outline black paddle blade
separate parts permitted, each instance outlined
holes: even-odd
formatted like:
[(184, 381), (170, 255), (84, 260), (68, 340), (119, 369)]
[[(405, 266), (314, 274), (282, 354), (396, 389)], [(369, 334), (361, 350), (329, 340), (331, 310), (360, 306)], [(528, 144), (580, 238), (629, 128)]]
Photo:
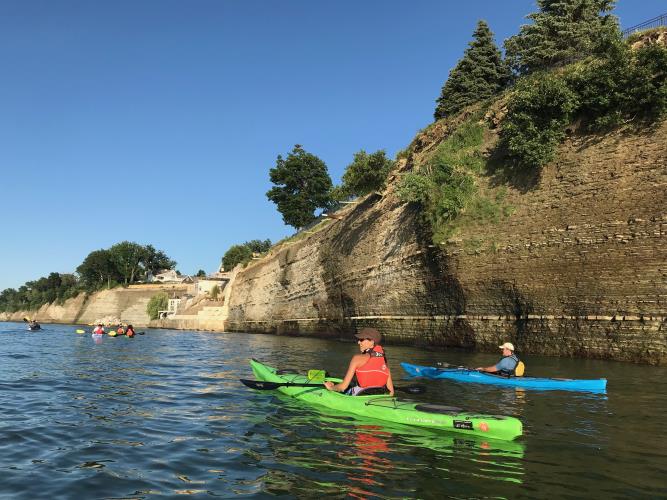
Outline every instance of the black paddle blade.
[(277, 389), (281, 387), (303, 387), (324, 388), (323, 384), (300, 383), (282, 382), (275, 382), (252, 380), (244, 379), (240, 379), (241, 382), (248, 387), (258, 390), (273, 390)]
[(274, 383), (261, 381), (244, 379), (240, 379), (240, 382), (250, 388), (260, 390), (273, 390), (278, 388), (280, 384)]

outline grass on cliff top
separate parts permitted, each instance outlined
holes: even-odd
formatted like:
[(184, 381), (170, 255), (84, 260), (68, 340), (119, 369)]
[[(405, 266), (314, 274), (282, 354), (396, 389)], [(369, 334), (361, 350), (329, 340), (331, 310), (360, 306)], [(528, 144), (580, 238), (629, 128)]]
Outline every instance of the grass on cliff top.
[(278, 241), (272, 246), (268, 253), (273, 253), (278, 250), (279, 250), (284, 246), (288, 246), (306, 238), (315, 233), (320, 231), (330, 224), (333, 220), (325, 218), (317, 224), (311, 228), (307, 230), (303, 230), (298, 232), (291, 236)]

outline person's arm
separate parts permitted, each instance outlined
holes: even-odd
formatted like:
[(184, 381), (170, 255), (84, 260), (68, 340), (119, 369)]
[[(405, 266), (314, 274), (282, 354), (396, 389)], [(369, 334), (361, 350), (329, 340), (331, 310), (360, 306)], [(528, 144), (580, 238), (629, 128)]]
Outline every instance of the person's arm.
[(480, 371), (485, 372), (494, 373), (498, 371), (497, 365), (491, 365), (493, 366), (485, 367), (481, 367), (475, 368), (476, 371)]
[(387, 389), (388, 389), (391, 396), (395, 395), (394, 394), (394, 389), (393, 382), (392, 378), (391, 373), (388, 367), (389, 375), (386, 384)]
[(333, 382), (327, 381), (324, 382), (324, 386), (329, 390), (337, 392), (342, 392), (346, 390), (349, 386), (354, 376), (356, 368), (360, 365), (359, 360), (359, 355), (355, 355), (351, 360), (348, 369), (344, 378), (340, 383), (334, 384)]

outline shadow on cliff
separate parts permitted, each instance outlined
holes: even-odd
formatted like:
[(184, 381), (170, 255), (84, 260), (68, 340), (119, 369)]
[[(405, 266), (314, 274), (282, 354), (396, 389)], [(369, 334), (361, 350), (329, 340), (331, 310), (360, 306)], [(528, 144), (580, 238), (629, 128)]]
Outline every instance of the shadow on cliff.
[(528, 315), (534, 313), (534, 306), (531, 300), (530, 300), (522, 294), (514, 282), (504, 280), (496, 279), (491, 281), (490, 290), (491, 297), (495, 297), (495, 301), (500, 310), (500, 313), (514, 318), (515, 331), (513, 333), (514, 341), (520, 345), (526, 345), (530, 343), (530, 333)]
[(520, 192), (525, 194), (537, 188), (541, 178), (541, 169), (537, 168), (533, 169), (523, 168), (518, 167), (509, 157), (505, 148), (500, 145), (496, 145), (491, 151), (486, 163), (486, 173), (490, 178), (490, 186), (497, 187), (509, 185)]

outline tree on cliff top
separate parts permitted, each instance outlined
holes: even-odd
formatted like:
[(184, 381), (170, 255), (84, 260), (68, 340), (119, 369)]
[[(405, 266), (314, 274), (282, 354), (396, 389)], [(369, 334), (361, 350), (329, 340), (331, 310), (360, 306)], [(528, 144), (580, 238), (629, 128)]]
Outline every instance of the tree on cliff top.
[(91, 290), (97, 289), (103, 286), (110, 286), (111, 282), (117, 282), (122, 278), (113, 261), (110, 251), (105, 249), (101, 249), (89, 253), (82, 263), (78, 266), (76, 270), (85, 286)]
[(524, 74), (564, 64), (578, 58), (605, 52), (610, 44), (621, 38), (617, 17), (607, 14), (613, 10), (616, 0), (537, 0), (539, 11), (526, 16), (534, 23), (522, 26), (519, 33), (505, 41), (506, 55), (510, 67), (518, 73)]
[(272, 244), (270, 239), (262, 240), (255, 239), (242, 244), (232, 245), (223, 256), (222, 263), (225, 270), (230, 270), (239, 264), (244, 264), (248, 262), (252, 259), (253, 253), (265, 253), (270, 249)]
[(463, 57), (451, 72), (436, 102), (437, 106), (434, 115), (435, 120), (456, 114), (467, 106), (491, 97), (501, 91), (508, 82), (510, 75), (509, 69), (503, 59), (500, 51), (494, 42), (492, 33), (485, 21), (480, 20), (473, 34), (473, 39), (464, 53)]
[(303, 227), (316, 219), (314, 212), (319, 208), (326, 208), (331, 202), (330, 194), (332, 183), (325, 163), (316, 156), (307, 152), (299, 145), (295, 145), (294, 149), (288, 154), (286, 159), (279, 155), (275, 167), (270, 170), (270, 180), (275, 186), (266, 193), (268, 199), (275, 203), (285, 223), (298, 229)]
[(374, 153), (368, 154), (365, 150), (361, 150), (354, 154), (353, 162), (347, 166), (342, 178), (342, 184), (338, 189), (340, 198), (346, 198), (352, 196), (361, 196), (383, 188), (389, 172), (393, 166), (393, 161), (387, 158), (384, 150), (379, 150)]

